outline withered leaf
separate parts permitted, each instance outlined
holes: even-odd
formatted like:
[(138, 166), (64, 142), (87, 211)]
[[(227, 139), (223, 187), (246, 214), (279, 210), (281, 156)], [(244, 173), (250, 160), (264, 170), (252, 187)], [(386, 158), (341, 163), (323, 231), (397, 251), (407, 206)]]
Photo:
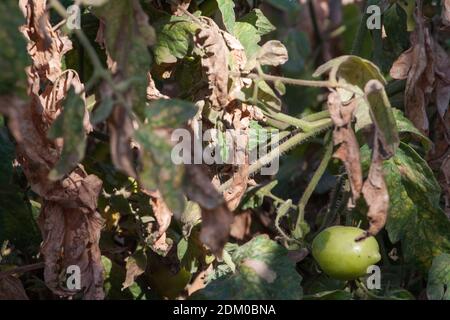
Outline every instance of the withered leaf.
[(377, 132), (375, 132), (375, 139), (372, 154), (372, 160), (368, 176), (363, 186), (362, 191), (365, 200), (369, 207), (367, 215), (369, 222), (369, 229), (356, 240), (362, 240), (367, 237), (375, 235), (385, 226), (389, 207), (389, 196), (383, 173), (383, 159), (379, 151), (380, 143), (377, 137)]
[[(102, 181), (94, 175), (88, 175), (79, 164), (73, 171), (67, 171), (65, 178), (52, 181), (48, 179), (49, 173), (62, 157), (64, 139), (48, 139), (49, 128), (54, 124), (58, 116), (63, 110), (62, 103), (70, 87), (80, 94), (83, 88), (75, 72), (71, 70), (63, 71), (61, 61), (63, 56), (71, 47), (71, 41), (54, 30), (50, 23), (46, 9), (46, 1), (27, 1), (23, 0), (19, 3), (26, 18), (26, 23), (21, 29), (28, 41), (28, 53), (32, 59), (32, 64), (27, 70), (30, 100), (29, 104), (12, 97), (2, 97), (1, 108), (10, 118), (9, 127), (17, 143), (16, 149), (17, 159), (31, 187), (42, 199), (41, 212), (38, 221), (43, 239), (41, 250), (45, 265), (44, 278), (48, 287), (57, 295), (68, 296), (76, 293), (61, 286), (60, 273), (65, 274), (68, 266), (76, 265), (80, 268), (83, 299), (103, 299), (103, 269), (100, 259), (99, 241), (103, 220), (96, 210), (98, 196), (102, 188)], [(86, 132), (90, 130), (88, 113), (84, 111), (84, 116), (79, 116), (79, 127)], [(79, 110), (85, 111), (85, 106)]]
[(288, 52), (286, 48), (280, 41), (276, 40), (272, 40), (265, 43), (260, 50), (257, 60), (259, 61), (261, 65), (267, 65), (276, 66), (284, 64), (288, 61)]
[(172, 219), (173, 213), (167, 206), (160, 192), (158, 190), (153, 192), (147, 192), (150, 196), (150, 202), (157, 222), (155, 227), (156, 229), (151, 236), (152, 242), (151, 247), (156, 251), (167, 253), (170, 248), (166, 241), (166, 232), (170, 225)]
[(348, 105), (343, 105), (338, 93), (333, 90), (328, 97), (328, 110), (335, 126), (333, 133), (333, 141), (335, 146), (339, 146), (334, 155), (334, 157), (340, 159), (344, 164), (350, 183), (352, 193), (352, 197), (349, 202), (349, 207), (354, 207), (358, 199), (359, 199), (362, 188), (362, 171), (360, 158), (359, 145), (351, 125), (353, 114), (357, 105), (356, 101), (352, 100)]
[(448, 100), (450, 96), (450, 84), (448, 80), (448, 76), (450, 72), (448, 56), (430, 34), (429, 27), (425, 25), (425, 20), (419, 7), (415, 13), (416, 26), (414, 30), (411, 34), (411, 47), (400, 56), (394, 63), (390, 71), (391, 76), (395, 79), (407, 79), (405, 91), (405, 110), (407, 116), (422, 133), (427, 134), (429, 129), (429, 122), (426, 110), (432, 92), (436, 90), (438, 108), (448, 108)]
[(220, 30), (213, 20), (204, 17), (205, 24), (207, 25), (197, 31), (194, 37), (194, 41), (197, 48), (202, 51), (201, 61), (203, 69), (207, 77), (209, 91), (208, 98), (213, 108), (219, 110), (225, 107), (228, 102), (228, 81), (229, 77), (228, 60), (228, 49)]
[(137, 277), (145, 272), (147, 265), (147, 257), (143, 249), (137, 249), (131, 256), (127, 257), (126, 262), (126, 278), (122, 286), (122, 290), (126, 289), (132, 285)]

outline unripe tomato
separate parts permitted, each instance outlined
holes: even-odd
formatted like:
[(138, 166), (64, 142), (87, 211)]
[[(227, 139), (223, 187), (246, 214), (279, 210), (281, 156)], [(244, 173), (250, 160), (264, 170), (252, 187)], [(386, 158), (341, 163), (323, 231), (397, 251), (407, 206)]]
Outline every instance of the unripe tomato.
[(351, 280), (366, 275), (367, 269), (370, 265), (376, 264), (381, 258), (377, 241), (373, 236), (358, 242), (354, 240), (365, 231), (356, 227), (340, 226), (334, 226), (324, 230), (317, 235), (313, 241), (312, 246), (312, 254), (315, 259), (324, 272), (333, 278), (341, 280)]

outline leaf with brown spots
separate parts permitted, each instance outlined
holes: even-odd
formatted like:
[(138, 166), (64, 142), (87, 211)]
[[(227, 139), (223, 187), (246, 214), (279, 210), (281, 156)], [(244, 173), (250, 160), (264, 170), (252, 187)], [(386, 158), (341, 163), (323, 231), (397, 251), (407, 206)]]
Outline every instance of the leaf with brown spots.
[(328, 109), (334, 124), (333, 139), (335, 146), (339, 146), (334, 155), (334, 157), (340, 159), (344, 164), (350, 183), (352, 193), (352, 197), (349, 201), (349, 207), (354, 207), (358, 199), (359, 199), (362, 188), (362, 171), (360, 161), (359, 145), (351, 125), (354, 112), (357, 106), (356, 100), (349, 101), (351, 102), (347, 105), (343, 105), (338, 93), (333, 90), (328, 96)]
[(201, 59), (201, 63), (208, 80), (209, 93), (207, 97), (214, 109), (221, 110), (228, 104), (228, 81), (229, 77), (228, 58), (228, 53), (229, 51), (220, 30), (213, 20), (204, 17), (205, 26), (197, 31), (194, 37), (194, 41), (197, 48), (202, 52)]

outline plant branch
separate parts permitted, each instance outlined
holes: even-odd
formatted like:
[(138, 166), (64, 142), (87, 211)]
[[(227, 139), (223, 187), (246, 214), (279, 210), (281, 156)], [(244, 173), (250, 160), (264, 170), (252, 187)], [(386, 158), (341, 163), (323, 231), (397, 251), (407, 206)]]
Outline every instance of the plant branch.
[(325, 171), (332, 156), (333, 148), (333, 142), (331, 138), (331, 134), (329, 132), (325, 139), (326, 147), (323, 159), (322, 160), (308, 185), (303, 194), (298, 204), (299, 211), (297, 220), (295, 230), (299, 230), (304, 219), (305, 212), (305, 208), (312, 194)]

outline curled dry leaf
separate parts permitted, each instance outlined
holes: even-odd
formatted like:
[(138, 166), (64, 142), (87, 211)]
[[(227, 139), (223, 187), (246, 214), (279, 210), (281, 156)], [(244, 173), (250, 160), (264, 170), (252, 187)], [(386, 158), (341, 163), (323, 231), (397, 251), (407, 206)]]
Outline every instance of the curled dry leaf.
[(148, 87), (147, 85), (147, 100), (152, 101), (154, 101), (160, 99), (169, 99), (169, 97), (168, 96), (163, 94), (157, 89), (154, 81), (149, 71), (147, 74)]
[(20, 280), (12, 276), (10, 276), (0, 279), (0, 300), (29, 300), (29, 299), (26, 293)]
[(379, 151), (380, 143), (377, 137), (377, 132), (375, 132), (375, 139), (372, 154), (372, 160), (368, 176), (363, 186), (362, 191), (364, 198), (369, 207), (367, 215), (369, 222), (369, 229), (356, 240), (362, 240), (367, 237), (375, 235), (383, 228), (386, 223), (389, 206), (389, 196), (383, 173), (383, 159)]
[(247, 150), (249, 135), (248, 133), (249, 129), (249, 116), (245, 114), (239, 109), (234, 109), (232, 113), (232, 121), (235, 135), (232, 137), (233, 149), (234, 150), (233, 157), (234, 155), (232, 170), (233, 170), (232, 177), (232, 184), (224, 193), (224, 198), (230, 210), (233, 211), (237, 208), (247, 188), (249, 177), (249, 156)]
[(207, 77), (209, 90), (208, 99), (214, 109), (219, 110), (223, 109), (228, 104), (228, 81), (229, 77), (228, 58), (228, 49), (220, 30), (213, 20), (204, 17), (205, 26), (199, 29), (194, 37), (194, 41), (197, 48), (202, 51), (201, 61), (202, 67)]
[[(27, 71), (29, 87), (30, 104), (13, 97), (1, 97), (0, 108), (10, 119), (9, 127), (17, 143), (16, 150), (17, 158), (32, 188), (43, 200), (38, 221), (43, 237), (41, 252), (45, 261), (44, 278), (47, 285), (55, 294), (66, 296), (76, 293), (61, 287), (60, 274), (65, 273), (67, 266), (74, 265), (79, 266), (81, 273), (81, 284), (85, 299), (103, 299), (103, 271), (100, 250), (98, 246), (103, 220), (96, 210), (98, 196), (102, 187), (102, 181), (93, 175), (88, 175), (80, 166), (61, 179), (54, 181), (48, 180), (49, 172), (60, 159), (64, 141), (48, 139), (48, 130), (63, 109), (63, 99), (72, 85), (78, 94), (84, 90), (75, 71), (62, 71), (61, 61), (64, 53), (72, 47), (69, 39), (53, 29), (46, 13), (46, 1), (23, 1), (19, 3), (26, 17), (26, 24), (20, 29), (29, 41), (28, 52), (32, 60), (32, 64)], [(90, 130), (87, 110), (83, 125), (86, 132)]]
[(150, 203), (152, 207), (156, 220), (156, 226), (152, 226), (152, 228), (157, 230), (151, 230), (152, 235), (151, 236), (152, 242), (151, 246), (153, 250), (167, 253), (170, 248), (166, 241), (166, 232), (170, 225), (173, 214), (164, 201), (163, 197), (159, 191), (155, 191), (151, 192), (146, 192), (150, 197)]
[(286, 48), (280, 41), (276, 40), (272, 40), (265, 43), (262, 47), (259, 53), (257, 58), (261, 65), (265, 65), (278, 66), (283, 64), (288, 61), (288, 52)]
[[(442, 119), (447, 111), (450, 97), (450, 60), (447, 53), (430, 35), (429, 27), (426, 26), (422, 13), (418, 10), (415, 15), (417, 24), (415, 29), (411, 35), (411, 41), (412, 47), (403, 53), (394, 63), (390, 71), (391, 76), (395, 79), (407, 79), (405, 91), (405, 106), (406, 114), (416, 127), (424, 133), (428, 133), (429, 127), (429, 122), (427, 117), (426, 108), (434, 91), (437, 108)], [(447, 130), (450, 130), (449, 125), (447, 125)]]
[(354, 112), (357, 106), (356, 100), (350, 101), (347, 105), (343, 105), (338, 93), (333, 90), (328, 97), (328, 108), (332, 120), (334, 124), (333, 139), (334, 145), (339, 146), (334, 155), (334, 157), (341, 160), (344, 164), (350, 183), (352, 193), (352, 197), (349, 201), (349, 207), (354, 207), (358, 199), (359, 199), (362, 188), (362, 173), (360, 157), (360, 148), (351, 124)]

